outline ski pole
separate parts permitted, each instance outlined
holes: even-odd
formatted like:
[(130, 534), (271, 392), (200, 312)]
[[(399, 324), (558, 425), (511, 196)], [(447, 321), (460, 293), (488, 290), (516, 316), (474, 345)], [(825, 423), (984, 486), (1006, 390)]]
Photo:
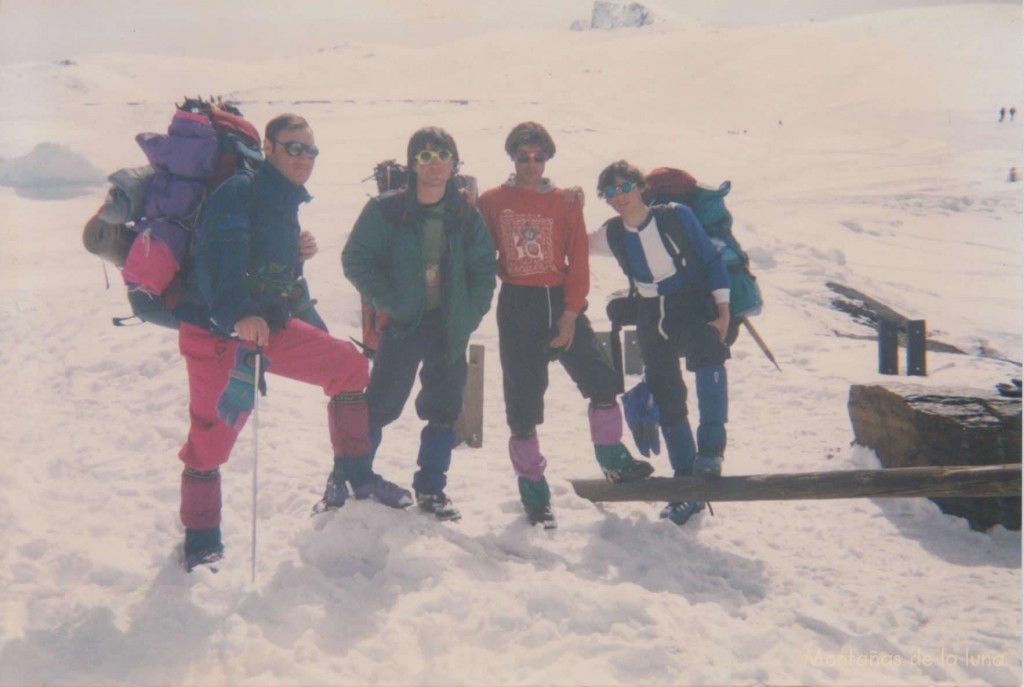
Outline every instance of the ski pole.
[(258, 464), (259, 426), (259, 411), (260, 382), (262, 371), (262, 347), (257, 344), (254, 360), (254, 399), (252, 415), (253, 427), (253, 445), (254, 461), (252, 475), (252, 490), (251, 573), (252, 583), (255, 584), (256, 578), (257, 519)]
[(752, 336), (759, 347), (765, 355), (781, 373), (781, 369), (776, 361), (774, 356), (764, 341), (753, 326), (747, 317), (743, 317), (741, 321)]

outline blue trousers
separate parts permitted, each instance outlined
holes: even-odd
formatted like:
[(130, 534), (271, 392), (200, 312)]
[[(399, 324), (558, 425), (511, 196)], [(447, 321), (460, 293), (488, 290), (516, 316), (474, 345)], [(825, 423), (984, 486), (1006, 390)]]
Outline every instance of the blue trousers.
[(404, 337), (398, 337), (386, 329), (382, 334), (372, 367), (366, 393), (370, 431), (379, 430), (399, 418), (412, 390), (418, 369), (421, 387), (414, 404), (419, 418), (435, 425), (452, 426), (460, 416), (467, 375), (467, 361), (464, 353), (457, 361), (447, 361), (444, 330), (439, 311), (429, 311), (417, 328)]
[(707, 298), (691, 297), (680, 292), (663, 298), (641, 298), (638, 305), (637, 320), (637, 336), (645, 366), (645, 377), (660, 412), (662, 427), (676, 426), (688, 419), (687, 389), (682, 377), (680, 356), (686, 356), (686, 368), (696, 373), (699, 419), (697, 431), (697, 451), (699, 455), (721, 456), (726, 444), (725, 426), (728, 406), (727, 381), (724, 363), (730, 356), (729, 347), (721, 342), (715, 329), (707, 324), (717, 316), (717, 309)]
[(428, 423), (421, 435), (421, 444), (417, 459), (419, 469), (414, 477), (414, 489), (418, 492), (439, 492), (443, 490), (454, 444), (453, 427), (461, 412), (467, 373), (465, 353), (456, 361), (447, 360), (443, 322), (438, 311), (425, 313), (423, 320), (417, 328), (404, 337), (399, 337), (387, 330), (382, 333), (374, 360), (366, 393), (369, 416), (369, 426), (375, 454), (382, 437), (382, 428), (399, 418), (412, 390), (418, 369), (421, 387), (415, 401), (418, 417)]

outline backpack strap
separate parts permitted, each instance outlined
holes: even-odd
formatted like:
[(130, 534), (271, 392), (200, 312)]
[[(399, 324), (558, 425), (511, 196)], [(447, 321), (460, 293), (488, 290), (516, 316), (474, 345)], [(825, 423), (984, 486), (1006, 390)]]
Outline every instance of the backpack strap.
[(613, 217), (605, 222), (605, 236), (613, 255), (619, 264), (629, 283), (628, 298), (634, 298), (638, 296), (638, 291), (633, 273), (625, 254), (624, 239), (625, 228), (621, 217)]
[(397, 225), (401, 223), (407, 215), (409, 198), (409, 192), (405, 187), (370, 199), (371, 201), (377, 203), (384, 217), (390, 222)]
[[(685, 235), (685, 230), (678, 216), (676, 206), (671, 204), (652, 208), (655, 214), (656, 223), (659, 234), (666, 249), (672, 257), (677, 269), (681, 275), (685, 273), (685, 265), (690, 264), (696, 264), (697, 258), (695, 249)], [(673, 232), (679, 235), (673, 237)]]

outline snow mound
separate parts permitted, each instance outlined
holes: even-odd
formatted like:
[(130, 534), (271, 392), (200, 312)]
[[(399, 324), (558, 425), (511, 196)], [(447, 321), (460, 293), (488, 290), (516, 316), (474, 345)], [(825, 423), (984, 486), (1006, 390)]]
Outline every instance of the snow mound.
[(14, 187), (19, 195), (39, 199), (65, 199), (86, 193), (93, 187), (103, 184), (106, 176), (86, 159), (65, 145), (53, 143), (39, 143), (25, 156), (8, 160), (0, 159), (0, 186)]

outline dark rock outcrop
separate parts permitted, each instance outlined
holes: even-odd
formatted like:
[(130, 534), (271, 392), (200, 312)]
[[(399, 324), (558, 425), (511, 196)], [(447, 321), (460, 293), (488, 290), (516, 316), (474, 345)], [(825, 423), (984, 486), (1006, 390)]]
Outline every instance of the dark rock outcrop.
[(649, 9), (642, 4), (635, 2), (624, 3), (607, 0), (596, 0), (594, 3), (590, 22), (579, 20), (573, 23), (570, 28), (577, 31), (592, 29), (610, 30), (624, 28), (639, 28), (653, 23), (654, 18)]
[[(875, 450), (884, 467), (1020, 464), (1022, 444), (1020, 400), (991, 395), (949, 392), (941, 393), (910, 386), (893, 384), (885, 387), (857, 385), (851, 387), (848, 407), (856, 442)], [(1013, 530), (1021, 530), (1021, 500), (1020, 496), (1001, 498), (933, 498), (943, 512), (967, 518), (973, 529), (984, 531), (999, 523)]]

